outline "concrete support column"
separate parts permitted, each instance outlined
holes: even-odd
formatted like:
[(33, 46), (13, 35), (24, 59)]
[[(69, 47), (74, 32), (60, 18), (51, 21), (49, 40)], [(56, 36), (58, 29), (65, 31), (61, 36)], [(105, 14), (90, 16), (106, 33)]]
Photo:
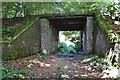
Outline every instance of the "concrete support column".
[(47, 28), (49, 27), (49, 23), (47, 19), (41, 19), (40, 21), (41, 25), (40, 23), (41, 29), (40, 33), (41, 31), (41, 49), (44, 54), (49, 54), (49, 48), (46, 46), (49, 46), (48, 37), (48, 33)]
[(87, 52), (86, 39), (86, 33), (84, 32), (82, 32), (82, 43), (83, 53), (86, 54)]
[(55, 50), (56, 52), (57, 46), (57, 35), (58, 37), (57, 32), (55, 28), (54, 26), (53, 28), (52, 24), (51, 26), (49, 20), (45, 19), (41, 19), (40, 21), (41, 25), (40, 23), (41, 27), (41, 49), (44, 54), (47, 54), (54, 53)]
[(86, 50), (87, 48), (86, 53), (92, 53), (93, 45), (93, 22), (94, 18), (92, 17), (87, 17), (86, 28), (85, 32), (86, 30)]

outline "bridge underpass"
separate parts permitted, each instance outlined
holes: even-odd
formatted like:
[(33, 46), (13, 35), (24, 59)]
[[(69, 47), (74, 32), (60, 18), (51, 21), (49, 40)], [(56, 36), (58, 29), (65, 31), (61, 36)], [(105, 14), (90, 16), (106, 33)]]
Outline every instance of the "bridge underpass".
[[(54, 53), (58, 51), (59, 33), (59, 31), (79, 31), (81, 32), (81, 40), (79, 40), (83, 43), (81, 45), (84, 53), (92, 53), (101, 52), (105, 54), (108, 52), (111, 46), (111, 45), (106, 37), (106, 36), (105, 32), (103, 28), (100, 24), (96, 19), (94, 15), (82, 14), (78, 14), (80, 15), (46, 15), (42, 16), (35, 21), (35, 23), (34, 23), (27, 29), (15, 40), (10, 45), (9, 47), (9, 44), (3, 44), (3, 54), (11, 51), (14, 50), (19, 53), (19, 50), (17, 50), (22, 48), (26, 50), (21, 50), (23, 51), (27, 51), (32, 54), (35, 51), (41, 51), (41, 49), (43, 53), (48, 54)], [(27, 46), (24, 46), (25, 45)], [(23, 48), (24, 47), (26, 48)]]
[(91, 53), (93, 49), (93, 41), (92, 43), (93, 39), (93, 19), (94, 21), (93, 15), (73, 15), (71, 16), (46, 16), (46, 17), (41, 19), (40, 22), (41, 20), (41, 48), (43, 51), (43, 53), (48, 54), (56, 52), (58, 49), (58, 45), (57, 47), (59, 40), (59, 31), (80, 31), (81, 33), (81, 35), (82, 49), (84, 53)]

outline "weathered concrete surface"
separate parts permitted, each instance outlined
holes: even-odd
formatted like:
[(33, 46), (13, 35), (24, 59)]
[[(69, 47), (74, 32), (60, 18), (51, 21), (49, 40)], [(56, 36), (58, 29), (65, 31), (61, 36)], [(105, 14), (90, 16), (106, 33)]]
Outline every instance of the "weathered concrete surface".
[[(58, 36), (59, 32), (58, 30), (60, 29), (56, 29), (59, 27), (55, 27), (60, 24), (57, 24), (56, 26), (49, 22), (51, 21), (47, 20), (49, 19), (43, 18), (37, 21), (28, 29), (17, 39), (11, 44), (10, 45), (6, 44), (3, 44), (3, 53), (5, 53), (9, 51), (13, 51), (13, 50), (21, 52), (21, 50), (24, 51), (24, 50), (29, 52), (32, 53), (33, 51), (37, 51), (42, 50), (43, 53), (48, 54), (52, 53), (57, 51), (58, 45)], [(94, 17), (95, 16), (90, 16), (88, 17), (87, 18), (87, 19), (85, 23), (86, 23), (85, 28), (84, 26), (81, 30), (82, 34), (81, 38), (82, 36), (82, 42), (83, 52), (86, 53), (90, 53), (103, 52), (104, 54), (108, 51), (111, 46), (111, 45), (107, 39), (107, 38), (104, 31), (102, 27), (96, 20)]]
[(41, 21), (38, 20), (30, 27), (21, 35), (14, 41), (10, 44), (2, 44), (2, 52), (3, 54), (9, 52), (14, 52), (19, 53), (24, 52), (33, 53), (35, 51), (39, 51), (40, 49), (40, 25), (39, 27), (40, 23), (39, 22)]
[(82, 31), (82, 40), (83, 44), (82, 42), (83, 50), (83, 51), (85, 54), (92, 53), (93, 49), (93, 22), (94, 18), (92, 17), (87, 17), (86, 25), (84, 31)]
[(87, 48), (86, 43), (87, 45), (86, 40), (86, 35), (85, 31), (83, 31), (81, 37), (82, 35), (82, 41), (83, 53), (86, 54), (87, 52)]
[(93, 52), (101, 52), (105, 54), (109, 51), (110, 47), (112, 47), (112, 43), (111, 45), (109, 40), (108, 40), (104, 30), (100, 23), (97, 22), (97, 20), (94, 24), (93, 37)]
[(58, 40), (58, 33), (56, 29), (54, 29), (56, 28), (49, 24), (51, 23), (46, 19), (42, 19), (40, 20), (41, 26), (41, 48), (43, 53), (48, 54), (55, 52), (57, 50)]
[(86, 43), (87, 53), (92, 53), (92, 49), (94, 48), (92, 46), (93, 42), (93, 19), (95, 18), (91, 17), (87, 17), (86, 28)]

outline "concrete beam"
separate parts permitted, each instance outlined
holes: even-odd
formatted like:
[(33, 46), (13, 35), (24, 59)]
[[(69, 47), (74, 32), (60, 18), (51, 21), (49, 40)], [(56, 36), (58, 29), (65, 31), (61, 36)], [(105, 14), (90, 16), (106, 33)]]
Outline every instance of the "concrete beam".
[(57, 30), (63, 30), (61, 31), (68, 30), (83, 30), (85, 28), (85, 24), (71, 24), (67, 25), (53, 25), (55, 26)]
[(87, 14), (70, 14), (72, 15), (68, 14), (69, 15), (63, 14), (47, 14), (41, 15), (41, 20), (43, 18), (50, 19), (54, 19), (67, 18), (72, 18), (85, 17), (89, 17), (94, 16), (94, 14), (90, 14), (86, 13)]

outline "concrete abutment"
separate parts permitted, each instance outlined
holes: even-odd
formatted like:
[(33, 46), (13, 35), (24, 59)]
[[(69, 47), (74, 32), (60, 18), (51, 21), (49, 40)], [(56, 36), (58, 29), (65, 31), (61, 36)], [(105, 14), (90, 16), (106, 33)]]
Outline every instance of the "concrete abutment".
[(81, 15), (77, 16), (74, 15), (70, 16), (56, 16), (52, 17), (46, 16), (48, 17), (41, 18), (38, 20), (28, 29), (19, 37), (13, 42), (10, 44), (2, 44), (3, 54), (13, 50), (16, 49), (16, 51), (20, 51), (21, 50), (18, 50), (25, 46), (26, 50), (30, 52), (31, 53), (35, 51), (40, 51), (41, 49), (43, 53), (46, 54), (51, 54), (57, 52), (58, 48), (59, 36), (59, 31), (74, 30), (80, 31), (81, 33), (81, 38), (82, 44), (81, 44), (83, 52), (84, 53), (86, 54), (91, 53), (101, 52), (105, 54), (108, 52), (111, 46), (111, 45), (108, 40), (105, 34), (105, 32), (102, 26), (96, 19), (93, 15), (88, 16), (84, 15)]

